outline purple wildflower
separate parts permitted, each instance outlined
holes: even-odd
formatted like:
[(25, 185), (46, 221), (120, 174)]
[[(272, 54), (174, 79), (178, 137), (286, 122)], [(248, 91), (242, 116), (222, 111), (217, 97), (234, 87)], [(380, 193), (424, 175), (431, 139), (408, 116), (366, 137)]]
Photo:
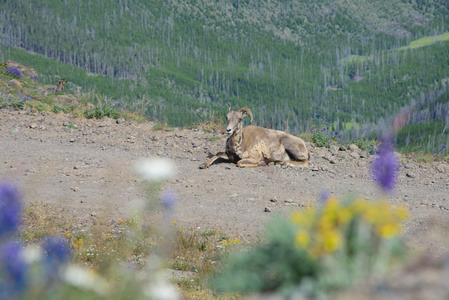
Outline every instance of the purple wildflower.
[(6, 235), (16, 232), (20, 221), (21, 201), (20, 202), (21, 197), (15, 187), (7, 183), (2, 183), (0, 186), (0, 239)]
[(319, 200), (320, 200), (321, 203), (325, 203), (330, 199), (331, 195), (330, 191), (329, 191), (326, 189), (325, 189), (321, 191)]
[(173, 207), (173, 206), (177, 201), (177, 197), (175, 193), (171, 190), (165, 190), (167, 191), (163, 191), (161, 195), (161, 202), (164, 208), (169, 209)]
[(16, 68), (12, 67), (7, 67), (7, 69), (5, 73), (8, 74), (12, 75), (14, 77), (18, 78), (22, 78), (22, 74), (21, 71)]
[(26, 284), (26, 280), (27, 266), (24, 260), (22, 253), (22, 248), (21, 244), (15, 241), (11, 240), (3, 244), (0, 249), (0, 272), (1, 276), (0, 285), (0, 299), (9, 299), (14, 298), (14, 295), (18, 292), (23, 291)]
[(58, 265), (64, 263), (68, 261), (70, 257), (70, 251), (66, 241), (61, 235), (56, 236), (51, 236), (47, 238), (44, 245), (44, 249), (46, 253), (46, 262), (50, 265)]
[(384, 138), (380, 148), (378, 157), (374, 160), (372, 168), (373, 176), (375, 180), (382, 189), (386, 192), (390, 192), (394, 189), (397, 177), (398, 160), (392, 148), (390, 140), (386, 138)]

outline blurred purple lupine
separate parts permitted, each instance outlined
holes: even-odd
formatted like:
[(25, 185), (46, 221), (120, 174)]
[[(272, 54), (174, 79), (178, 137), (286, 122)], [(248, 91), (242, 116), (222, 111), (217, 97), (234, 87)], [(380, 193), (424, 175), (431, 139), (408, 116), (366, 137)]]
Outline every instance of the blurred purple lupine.
[(376, 159), (374, 160), (372, 168), (373, 177), (380, 187), (386, 192), (392, 192), (395, 186), (397, 178), (398, 160), (392, 148), (391, 142), (389, 138), (384, 138), (380, 147), (378, 155)]
[(10, 184), (6, 183), (0, 183), (0, 238), (2, 238), (6, 235), (14, 233), (17, 231), (20, 220), (21, 202), (21, 197), (19, 193), (15, 187)]
[(164, 208), (169, 209), (173, 207), (173, 206), (177, 201), (177, 197), (175, 193), (171, 190), (166, 190), (161, 193), (161, 204), (162, 204)]
[(52, 265), (57, 264), (55, 265), (60, 265), (65, 263), (69, 260), (70, 256), (70, 250), (66, 241), (61, 235), (56, 235), (54, 236), (49, 236), (46, 240), (44, 246), (44, 250), (46, 254), (46, 262)]
[(23, 291), (26, 285), (27, 278), (27, 265), (23, 258), (22, 247), (20, 243), (13, 240), (11, 240), (0, 246), (0, 299), (12, 299), (17, 292)]
[(12, 67), (7, 67), (6, 74), (10, 74), (14, 77), (18, 78), (22, 78), (22, 74), (20, 70), (16, 68)]
[(325, 203), (329, 200), (331, 196), (331, 192), (329, 190), (325, 189), (323, 190), (322, 190), (320, 194), (320, 198), (319, 198), (321, 203)]

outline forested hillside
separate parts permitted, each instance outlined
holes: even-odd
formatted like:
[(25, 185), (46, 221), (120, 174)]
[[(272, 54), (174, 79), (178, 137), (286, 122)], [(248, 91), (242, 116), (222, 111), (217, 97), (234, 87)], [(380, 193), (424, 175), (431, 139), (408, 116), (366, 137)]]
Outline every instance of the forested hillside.
[(314, 2), (302, 0), (202, 0), (154, 1), (134, 0), (96, 1), (17, 0), (0, 2), (0, 60), (16, 60), (34, 67), (46, 82), (54, 81), (54, 74), (67, 78), (74, 89), (79, 86), (86, 90), (107, 95), (120, 107), (141, 111), (153, 118), (179, 126), (201, 121), (224, 113), (228, 107), (248, 106), (254, 112), (256, 124), (281, 129), (288, 127), (292, 133), (326, 125), (354, 137), (374, 134), (395, 114), (406, 107), (413, 113), (410, 123), (398, 136), (401, 145), (432, 151), (447, 142), (449, 99), (447, 88), (449, 77), (449, 8), (446, 0), (350, 0)]

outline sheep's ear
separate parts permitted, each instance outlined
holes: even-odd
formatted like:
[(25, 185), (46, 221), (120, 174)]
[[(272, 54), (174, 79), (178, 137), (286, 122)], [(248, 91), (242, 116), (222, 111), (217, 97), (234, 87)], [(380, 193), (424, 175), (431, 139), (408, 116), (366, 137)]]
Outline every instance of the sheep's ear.
[(233, 111), (232, 110), (230, 106), (229, 108), (229, 112)]

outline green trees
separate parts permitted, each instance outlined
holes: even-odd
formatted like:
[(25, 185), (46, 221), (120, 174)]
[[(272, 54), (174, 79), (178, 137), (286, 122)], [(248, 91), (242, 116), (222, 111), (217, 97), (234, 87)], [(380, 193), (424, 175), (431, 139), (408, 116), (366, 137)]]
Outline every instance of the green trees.
[[(290, 131), (304, 131), (313, 124), (317, 126), (339, 124), (345, 130), (347, 124), (357, 123), (362, 128), (375, 128), (383, 120), (387, 120), (402, 108), (419, 98), (420, 94), (442, 89), (448, 74), (448, 42), (440, 41), (422, 48), (397, 50), (419, 37), (440, 34), (448, 30), (448, 10), (443, 0), (426, 1), (425, 5), (419, 1), (365, 1), (337, 2), (328, 0), (317, 3), (306, 1), (248, 1), (209, 0), (193, 1), (181, 0), (176, 2), (131, 0), (102, 3), (95, 1), (82, 2), (71, 0), (38, 2), (29, 0), (0, 3), (0, 35), (1, 39), (0, 60), (15, 59), (36, 68), (44, 81), (51, 82), (56, 74), (85, 90), (103, 93), (125, 108), (139, 109), (149, 116), (176, 126), (202, 121), (213, 111), (223, 114), (228, 107), (248, 106), (257, 112), (256, 123), (264, 126), (285, 129), (288, 114)], [(40, 54), (54, 61), (50, 62), (42, 57), (30, 55), (16, 49)], [(364, 134), (366, 130), (353, 133)]]

